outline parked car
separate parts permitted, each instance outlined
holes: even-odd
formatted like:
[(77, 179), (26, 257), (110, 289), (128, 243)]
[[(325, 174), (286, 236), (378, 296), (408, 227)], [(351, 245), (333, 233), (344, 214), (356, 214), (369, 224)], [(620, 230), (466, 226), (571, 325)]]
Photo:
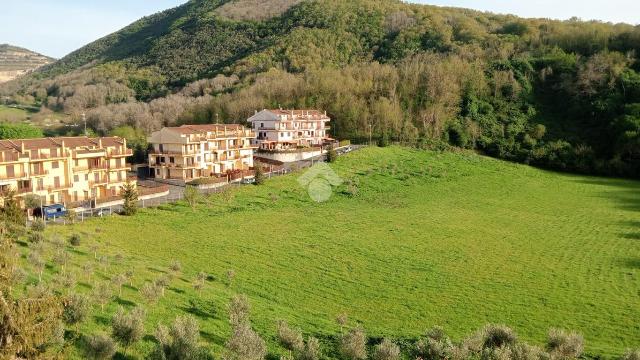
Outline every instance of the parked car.
[(38, 217), (42, 218), (43, 217), (48, 220), (57, 218), (65, 216), (67, 214), (67, 210), (63, 204), (52, 204), (54, 205), (42, 206), (44, 207), (34, 209), (34, 214), (33, 212), (34, 217)]
[(242, 179), (241, 183), (244, 184), (254, 184), (255, 182), (255, 178), (245, 178), (243, 179)]

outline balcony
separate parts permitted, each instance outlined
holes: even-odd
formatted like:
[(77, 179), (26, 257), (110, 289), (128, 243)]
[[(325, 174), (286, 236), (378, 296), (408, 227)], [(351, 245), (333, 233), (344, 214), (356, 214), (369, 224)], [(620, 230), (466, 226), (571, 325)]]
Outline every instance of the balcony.
[(0, 180), (13, 180), (22, 179), (28, 177), (28, 175), (24, 172), (17, 172), (19, 173), (10, 174), (0, 175)]
[(19, 153), (9, 152), (1, 152), (0, 155), (0, 162), (4, 163), (9, 162), (16, 162), (20, 161), (20, 155)]
[(97, 164), (86, 166), (88, 165), (73, 167), (73, 172), (84, 172), (99, 171), (103, 171), (108, 169), (109, 168), (108, 164), (104, 163), (105, 164)]
[(133, 165), (126, 163), (124, 164), (109, 166), (109, 171), (120, 171), (125, 170), (129, 171)]
[(64, 190), (68, 189), (72, 186), (69, 184), (57, 184), (59, 185), (54, 185), (46, 186), (45, 189), (49, 192)]
[(105, 185), (109, 183), (109, 181), (108, 177), (100, 177), (102, 178), (90, 180), (89, 182), (89, 186), (92, 187), (98, 186)]
[(20, 195), (25, 194), (31, 193), (33, 192), (33, 188), (31, 187), (25, 187), (21, 188), (18, 188), (16, 191), (16, 193)]
[(30, 175), (34, 177), (38, 177), (45, 176), (49, 175), (49, 170), (47, 170), (38, 168), (32, 170)]
[(116, 149), (109, 152), (108, 155), (110, 157), (126, 157), (131, 156), (133, 155), (133, 151), (131, 149), (125, 148), (127, 149)]

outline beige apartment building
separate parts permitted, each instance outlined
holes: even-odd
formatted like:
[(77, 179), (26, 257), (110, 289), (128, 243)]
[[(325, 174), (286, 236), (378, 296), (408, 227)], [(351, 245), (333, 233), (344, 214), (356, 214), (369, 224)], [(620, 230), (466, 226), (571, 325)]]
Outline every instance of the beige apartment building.
[(149, 139), (153, 149), (149, 155), (149, 166), (153, 177), (160, 179), (192, 180), (197, 178), (217, 176), (234, 170), (249, 170), (253, 165), (253, 156), (254, 148), (250, 142), (255, 138), (255, 133), (240, 125), (225, 125), (212, 124), (208, 125), (185, 125), (178, 127), (167, 127), (153, 133)]
[(256, 113), (247, 120), (251, 124), (252, 128), (257, 134), (254, 144), (261, 150), (273, 151), (284, 150), (291, 150), (303, 147), (319, 147), (332, 140), (328, 135), (330, 128), (327, 124), (331, 119), (327, 116), (326, 112), (321, 112), (317, 110), (283, 110), (281, 109), (273, 110), (266, 109)]
[(122, 186), (127, 182), (127, 171), (131, 168), (126, 162), (126, 157), (131, 156), (133, 151), (127, 149), (126, 140), (118, 137), (89, 138), (84, 137), (61, 137), (51, 138), (12, 140), (0, 140), (0, 191), (14, 190), (17, 196), (22, 198), (29, 194), (38, 195), (44, 204), (65, 203), (106, 198), (120, 195)]

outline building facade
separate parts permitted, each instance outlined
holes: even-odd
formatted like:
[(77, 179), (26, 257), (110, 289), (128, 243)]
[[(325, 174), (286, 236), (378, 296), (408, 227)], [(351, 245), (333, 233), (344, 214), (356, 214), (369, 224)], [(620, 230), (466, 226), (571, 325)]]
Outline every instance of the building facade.
[(247, 120), (257, 135), (254, 144), (258, 149), (267, 151), (290, 150), (308, 147), (316, 147), (324, 145), (327, 142), (332, 140), (328, 135), (330, 118), (324, 113), (317, 110), (270, 110), (266, 109), (259, 112)]
[(127, 172), (130, 168), (125, 158), (132, 155), (132, 150), (127, 148), (126, 140), (118, 137), (91, 138), (83, 137), (61, 137), (52, 138), (13, 140), (0, 140), (0, 191), (14, 190), (17, 197), (22, 198), (30, 194), (38, 196), (44, 204), (65, 203), (100, 199), (120, 195), (122, 187), (127, 181)]
[(253, 156), (254, 148), (251, 141), (255, 138), (255, 133), (240, 125), (185, 125), (178, 127), (167, 127), (153, 133), (149, 139), (153, 149), (149, 155), (149, 167), (153, 177), (160, 179), (190, 180), (224, 174), (230, 171), (241, 170), (249, 170), (253, 165)]

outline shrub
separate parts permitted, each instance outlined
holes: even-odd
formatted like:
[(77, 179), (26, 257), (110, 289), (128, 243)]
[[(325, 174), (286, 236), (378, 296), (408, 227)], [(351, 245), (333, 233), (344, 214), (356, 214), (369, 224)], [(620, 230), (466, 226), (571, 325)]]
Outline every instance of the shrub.
[(199, 191), (196, 186), (187, 185), (184, 190), (183, 193), (185, 200), (191, 208), (195, 211), (197, 205), (199, 200), (200, 200), (201, 195)]
[(45, 229), (46, 225), (44, 221), (45, 220), (39, 219), (41, 218), (36, 218), (31, 224), (31, 230), (37, 232), (43, 232)]
[(502, 325), (495, 325), (491, 324), (486, 326), (482, 331), (482, 348), (487, 349), (493, 349), (512, 346), (516, 344), (517, 340), (517, 337), (513, 331), (513, 330), (506, 326)]
[(630, 349), (626, 351), (622, 357), (622, 360), (640, 360), (640, 348), (638, 349)]
[(554, 359), (574, 359), (579, 357), (582, 353), (584, 349), (584, 341), (582, 336), (574, 332), (568, 333), (560, 329), (551, 329), (548, 334), (547, 345), (547, 349)]
[(81, 242), (81, 238), (79, 234), (72, 234), (69, 239), (69, 243), (73, 246), (75, 247), (79, 246)]
[(416, 356), (428, 360), (435, 360), (448, 359), (453, 350), (453, 344), (449, 338), (440, 327), (435, 327), (426, 332), (426, 338), (419, 340), (416, 344)]
[(314, 337), (309, 337), (304, 348), (299, 352), (298, 357), (297, 355), (298, 360), (317, 360), (320, 358), (321, 354), (320, 348), (320, 344), (318, 339)]
[(265, 183), (266, 177), (264, 172), (264, 168), (262, 164), (263, 163), (258, 162), (254, 165), (255, 167), (255, 184), (257, 185), (261, 185)]
[(113, 358), (115, 354), (116, 350), (116, 346), (113, 340), (109, 337), (105, 335), (99, 334), (101, 335), (94, 335), (86, 340), (87, 346), (86, 351), (89, 358), (97, 360), (105, 360)]
[(197, 321), (190, 315), (185, 317), (178, 317), (169, 329), (161, 324), (157, 329), (155, 335), (158, 343), (149, 358), (153, 360), (199, 360), (212, 359), (206, 348), (199, 346), (199, 327)]
[(91, 305), (89, 300), (86, 296), (78, 294), (73, 294), (68, 297), (64, 302), (63, 321), (68, 325), (76, 325), (76, 326), (85, 320), (90, 310)]
[(294, 329), (290, 328), (286, 321), (278, 321), (277, 326), (277, 336), (279, 341), (282, 346), (289, 350), (298, 352), (304, 350), (304, 342), (302, 334), (299, 329)]
[(381, 343), (375, 346), (373, 356), (373, 360), (398, 360), (400, 357), (400, 349), (398, 345), (389, 340), (385, 338)]
[(250, 306), (247, 297), (244, 295), (235, 295), (232, 299), (228, 307), (229, 313), (229, 320), (232, 327), (236, 327), (249, 321), (250, 310)]
[(359, 327), (352, 329), (347, 333), (342, 336), (339, 343), (339, 351), (343, 358), (350, 360), (361, 360), (366, 359), (367, 355), (366, 344), (367, 339), (363, 329)]
[(266, 354), (266, 346), (264, 340), (253, 330), (248, 322), (246, 322), (234, 327), (232, 337), (227, 341), (226, 346), (227, 356), (229, 359), (244, 360), (263, 360)]
[(336, 151), (333, 146), (332, 144), (327, 151), (327, 153), (326, 158), (328, 163), (334, 163), (337, 159), (338, 155)]
[(104, 308), (106, 304), (110, 302), (113, 295), (109, 283), (105, 282), (101, 282), (96, 287), (95, 285), (93, 295), (95, 299), (101, 306), (101, 311), (104, 312)]
[(130, 216), (133, 215), (137, 212), (138, 192), (135, 184), (132, 183), (128, 181), (123, 187), (122, 194), (123, 200), (124, 198), (123, 211), (124, 215)]
[(182, 269), (181, 263), (177, 260), (173, 260), (170, 265), (170, 270), (175, 273), (179, 273)]
[(126, 314), (123, 308), (119, 307), (112, 319), (112, 337), (125, 348), (125, 354), (128, 347), (137, 342), (140, 341), (144, 333), (144, 310), (141, 308), (135, 308), (131, 313)]
[(32, 243), (41, 243), (43, 242), (45, 238), (43, 233), (41, 232), (31, 232), (29, 235), (29, 241)]
[(156, 285), (150, 282), (146, 282), (140, 289), (139, 291), (141, 296), (149, 303), (156, 303), (160, 297), (161, 295), (161, 289)]

